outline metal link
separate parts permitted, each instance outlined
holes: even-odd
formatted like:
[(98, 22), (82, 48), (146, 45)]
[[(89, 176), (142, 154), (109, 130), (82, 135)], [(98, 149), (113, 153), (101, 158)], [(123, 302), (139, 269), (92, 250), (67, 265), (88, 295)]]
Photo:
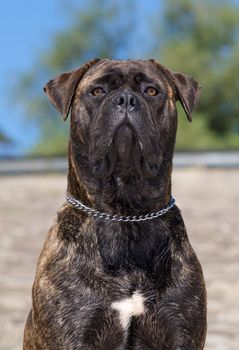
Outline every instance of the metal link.
[(136, 222), (150, 220), (161, 216), (165, 214), (175, 205), (175, 201), (174, 197), (171, 197), (169, 204), (164, 208), (156, 212), (149, 213), (144, 215), (140, 215), (138, 216), (134, 215), (126, 216), (101, 212), (95, 209), (88, 207), (67, 193), (66, 195), (66, 199), (68, 203), (78, 209), (83, 211), (96, 218), (101, 219), (114, 221), (121, 222)]

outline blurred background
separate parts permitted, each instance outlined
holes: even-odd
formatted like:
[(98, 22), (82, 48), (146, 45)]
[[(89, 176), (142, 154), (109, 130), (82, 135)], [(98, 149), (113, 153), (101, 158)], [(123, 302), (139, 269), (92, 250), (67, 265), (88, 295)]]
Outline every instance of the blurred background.
[(234, 350), (239, 348), (239, 232), (238, 216), (239, 180), (239, 0), (231, 0), (175, 0), (163, 1), (123, 0), (119, 1), (101, 0), (77, 1), (70, 0), (34, 1), (26, 0), (22, 2), (15, 0), (1, 3), (0, 23), (1, 43), (0, 68), (0, 211), (0, 321), (2, 326), (0, 330), (0, 350), (21, 349), (23, 328), (31, 300), (31, 289), (37, 260), (43, 241), (57, 210), (64, 200), (67, 167), (66, 158), (68, 126), (50, 104), (43, 92), (42, 88), (48, 80), (61, 73), (75, 68), (93, 57), (125, 59), (130, 58), (155, 58), (167, 67), (193, 76), (203, 87), (199, 104), (193, 116), (193, 123), (188, 123), (179, 105), (179, 123), (174, 166), (173, 184), (174, 194), (182, 211), (188, 230), (190, 239), (203, 266), (208, 292), (208, 334), (206, 350)]

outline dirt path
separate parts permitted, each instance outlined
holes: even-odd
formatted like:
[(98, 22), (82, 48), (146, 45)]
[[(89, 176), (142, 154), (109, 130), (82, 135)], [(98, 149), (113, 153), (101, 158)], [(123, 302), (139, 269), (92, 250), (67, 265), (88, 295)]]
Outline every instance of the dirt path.
[[(206, 350), (239, 350), (239, 224), (238, 220), (239, 180), (239, 170), (176, 169), (174, 173), (173, 182), (173, 191), (186, 223), (190, 239), (203, 266), (208, 292), (208, 332)], [(66, 177), (62, 175), (44, 175), (40, 176), (23, 176), (1, 177), (0, 186), (0, 296), (0, 350), (18, 350), (22, 348), (22, 337), (24, 324), (31, 302), (31, 290), (37, 259), (45, 236), (52, 223), (57, 210), (64, 200), (64, 193), (66, 185)]]

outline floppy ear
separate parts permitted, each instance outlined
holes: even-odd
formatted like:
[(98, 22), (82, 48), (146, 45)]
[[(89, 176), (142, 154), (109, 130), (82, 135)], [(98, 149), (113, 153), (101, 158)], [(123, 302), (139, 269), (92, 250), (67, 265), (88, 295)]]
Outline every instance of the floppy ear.
[(190, 76), (180, 73), (174, 72), (168, 69), (155, 60), (149, 60), (152, 62), (158, 66), (158, 67), (165, 76), (172, 86), (175, 94), (176, 99), (180, 101), (180, 102), (183, 107), (189, 121), (192, 122), (192, 113), (196, 106), (200, 95), (201, 85), (200, 87), (199, 83)]
[(79, 82), (90, 67), (102, 60), (97, 58), (90, 61), (75, 70), (70, 72), (64, 73), (51, 80), (44, 86), (44, 90), (53, 106), (63, 115), (63, 119), (66, 120), (69, 113), (76, 88)]

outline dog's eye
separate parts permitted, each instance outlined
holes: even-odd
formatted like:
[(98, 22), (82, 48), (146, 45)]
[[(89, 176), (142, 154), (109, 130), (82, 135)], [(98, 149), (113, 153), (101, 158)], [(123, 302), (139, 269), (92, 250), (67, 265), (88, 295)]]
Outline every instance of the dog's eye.
[(95, 88), (91, 91), (91, 94), (94, 96), (99, 96), (105, 94), (105, 90), (104, 92), (103, 88), (99, 87), (97, 87)]
[(147, 87), (145, 91), (149, 96), (154, 96), (158, 95), (158, 92), (156, 88), (152, 87)]

